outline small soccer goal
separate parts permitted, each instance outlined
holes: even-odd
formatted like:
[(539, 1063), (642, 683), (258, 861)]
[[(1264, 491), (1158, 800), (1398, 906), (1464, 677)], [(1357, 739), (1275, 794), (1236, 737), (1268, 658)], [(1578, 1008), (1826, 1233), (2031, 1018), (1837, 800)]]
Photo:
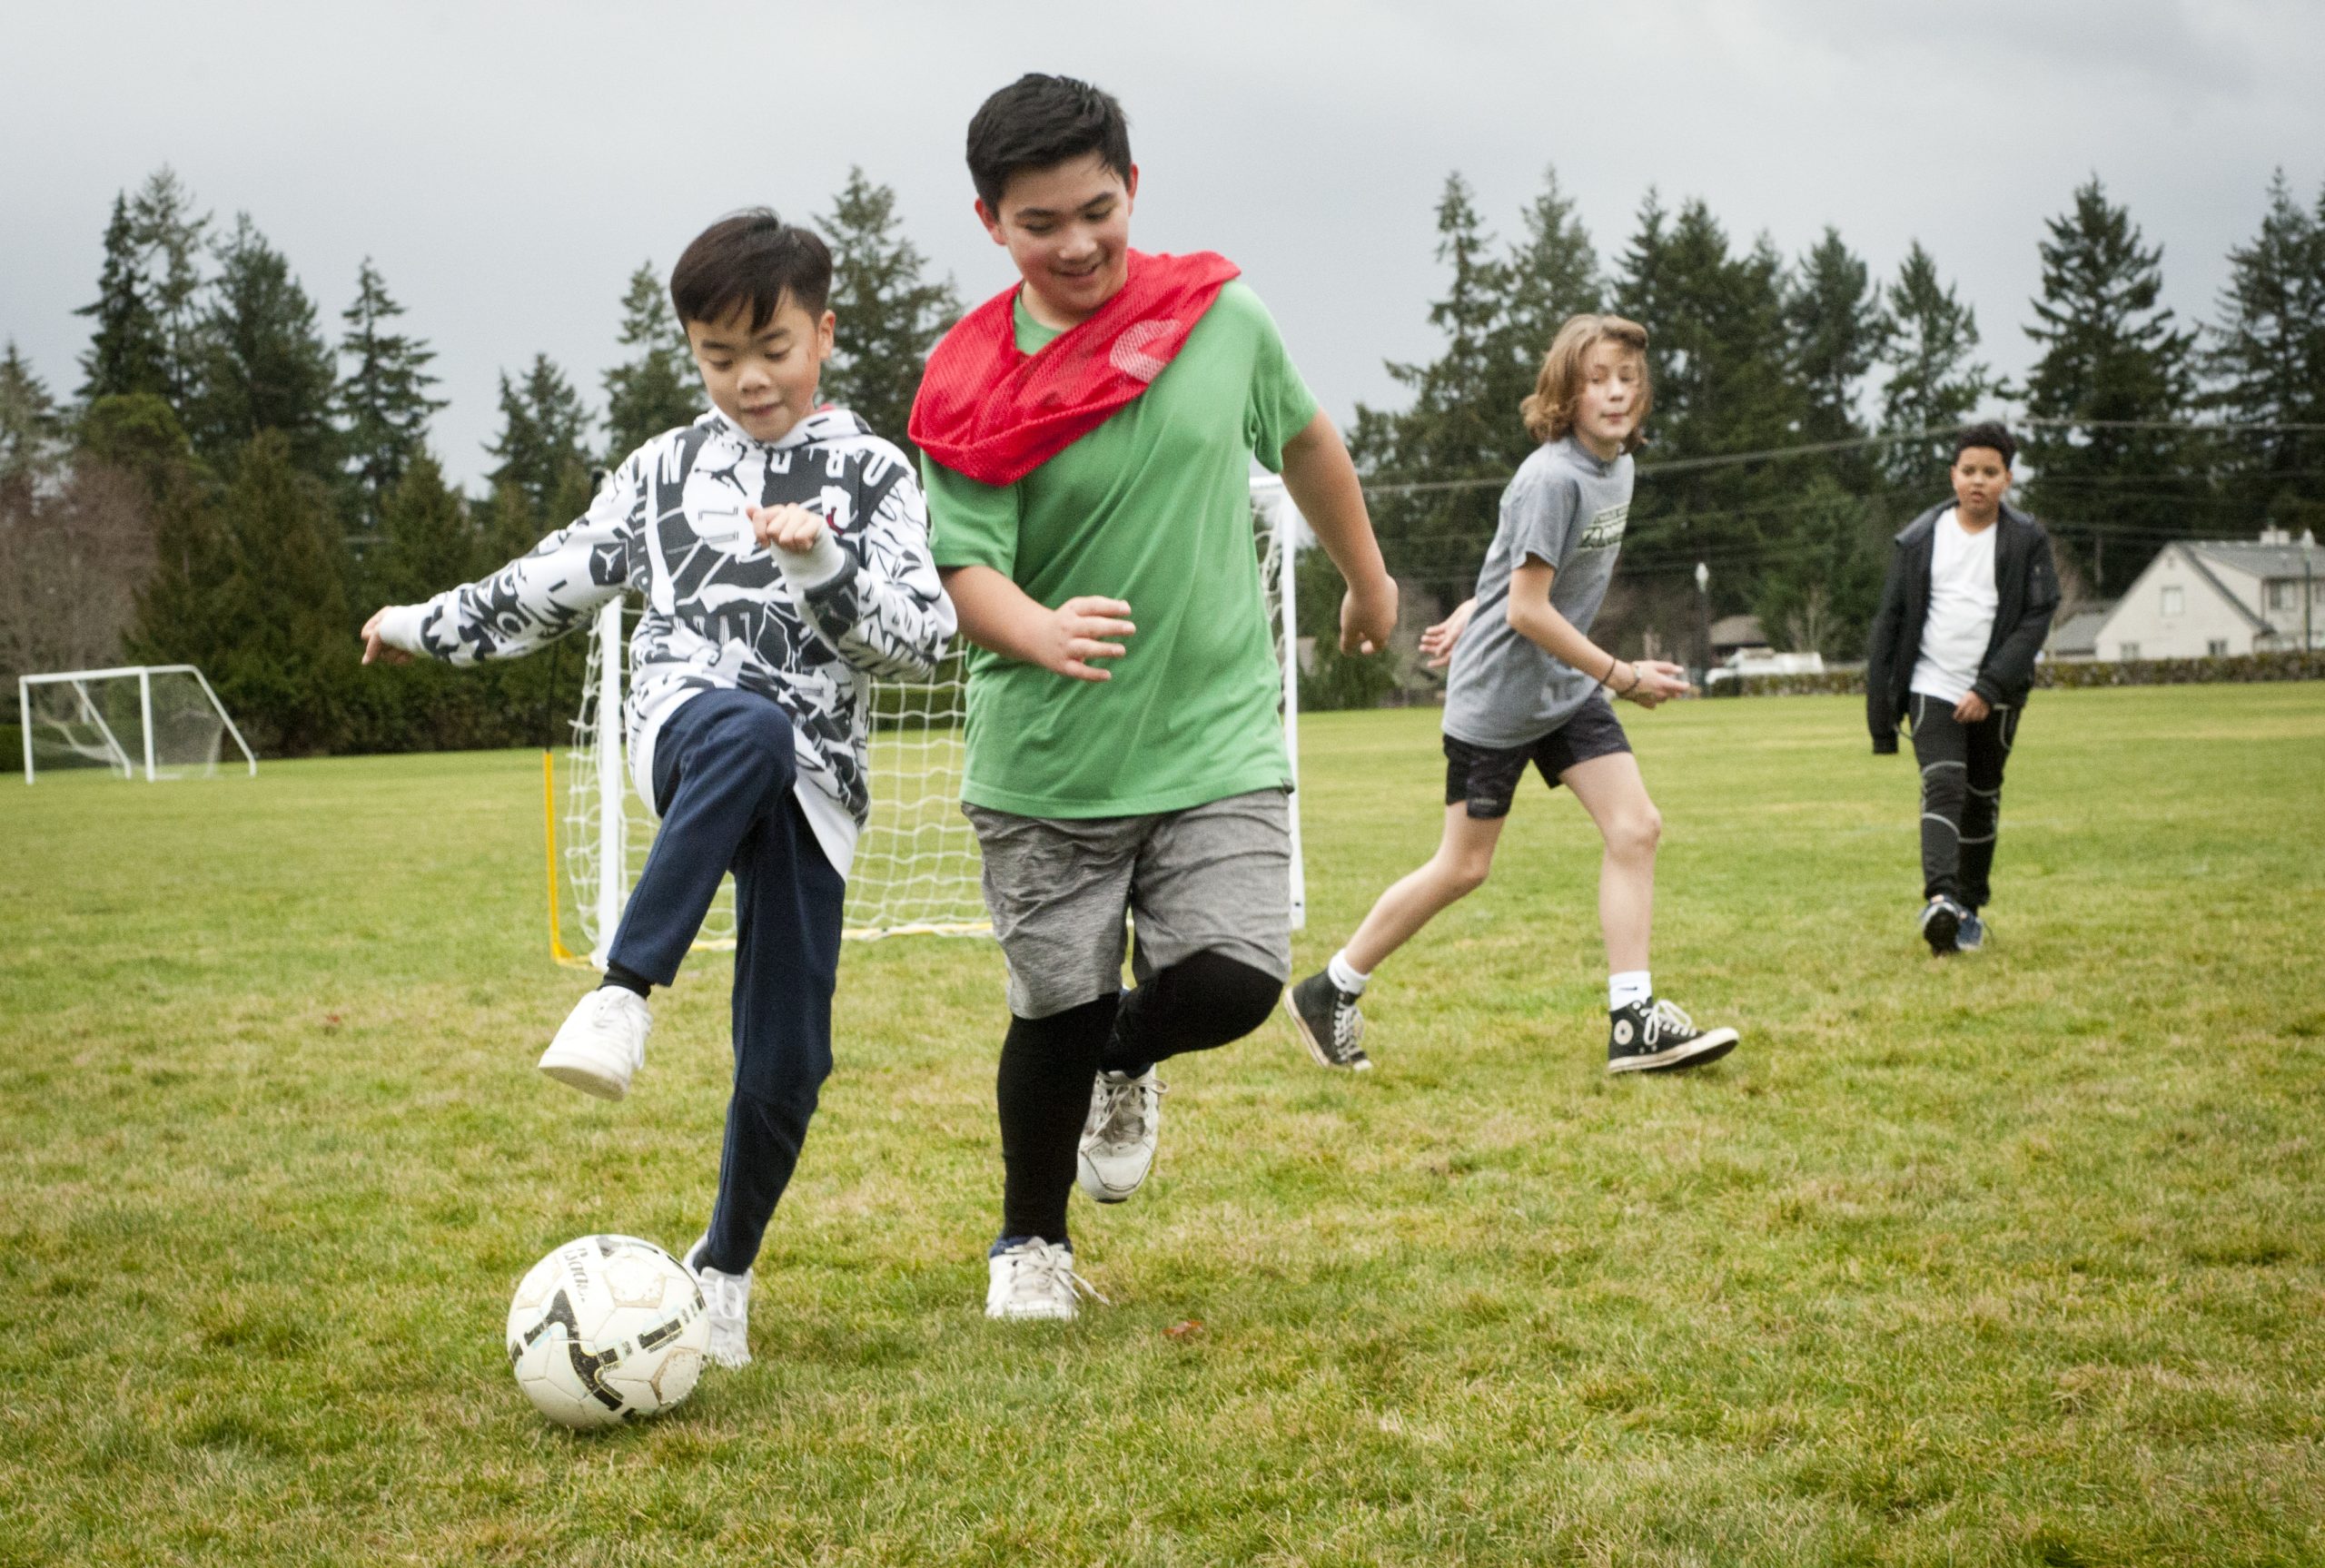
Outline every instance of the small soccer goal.
[[(981, 858), (974, 833), (958, 806), (965, 763), (966, 656), (957, 650), (929, 683), (874, 683), (870, 814), (850, 874), (843, 926), (847, 938), (864, 941), (904, 934), (986, 935), (991, 932), (980, 889)], [(562, 788), (553, 755), (543, 758), (551, 952), (560, 961), (603, 966), (610, 942), (651, 843), (653, 822), (629, 788), (620, 717), (628, 673), (626, 606), (618, 599), (600, 609), (590, 629), (587, 681), (564, 759)], [(1263, 476), (1252, 486), (1254, 546), (1281, 680), (1280, 704), (1295, 788), (1291, 802), (1291, 902), (1294, 929), (1304, 925), (1305, 898), (1297, 786), (1298, 635), (1291, 566), (1302, 525), (1280, 480)], [(735, 941), (732, 879), (724, 883), (695, 946), (730, 951)], [(578, 922), (578, 941), (568, 943), (565, 911)]]
[(248, 774), (256, 774), (255, 758), (204, 676), (193, 665), (127, 666), (19, 676), (20, 724), (25, 783), (32, 785), (42, 774), (102, 768), (125, 779), (162, 780), (216, 774), (228, 736), (240, 752)]

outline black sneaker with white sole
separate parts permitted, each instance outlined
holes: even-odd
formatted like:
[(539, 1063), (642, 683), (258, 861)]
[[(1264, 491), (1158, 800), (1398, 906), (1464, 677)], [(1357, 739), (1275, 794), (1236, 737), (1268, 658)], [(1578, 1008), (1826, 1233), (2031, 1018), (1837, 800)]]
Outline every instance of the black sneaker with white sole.
[(1668, 1070), (1702, 1065), (1726, 1055), (1738, 1042), (1737, 1031), (1729, 1027), (1698, 1031), (1687, 1015), (1670, 1001), (1652, 999), (1611, 1011), (1608, 1071), (1614, 1072)]
[(1928, 900), (1919, 917), (1919, 929), (1934, 957), (1953, 954), (1960, 950), (1958, 939), (1964, 922), (1971, 918), (1968, 911), (1953, 898), (1941, 894)]
[(1362, 1071), (1373, 1066), (1360, 1042), (1365, 1027), (1356, 996), (1340, 990), (1332, 983), (1328, 971), (1321, 971), (1286, 990), (1284, 1004), (1313, 1060), (1324, 1068)]

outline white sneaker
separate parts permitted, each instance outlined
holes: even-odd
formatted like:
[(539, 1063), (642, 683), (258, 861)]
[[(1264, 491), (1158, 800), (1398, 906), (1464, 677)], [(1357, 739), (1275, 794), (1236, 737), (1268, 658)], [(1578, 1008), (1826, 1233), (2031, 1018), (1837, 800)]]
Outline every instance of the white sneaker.
[(691, 1247), (682, 1263), (695, 1277), (703, 1293), (709, 1332), (707, 1358), (717, 1365), (736, 1369), (749, 1365), (751, 1358), (747, 1344), (747, 1316), (753, 1273), (748, 1269), (738, 1275), (725, 1274), (698, 1261), (707, 1240), (707, 1235)]
[(627, 1094), (633, 1073), (642, 1065), (651, 1015), (644, 999), (623, 987), (608, 986), (593, 991), (576, 1005), (537, 1064), (545, 1074), (586, 1093), (610, 1100), (619, 1100)]
[(1116, 1072), (1100, 1071), (1093, 1081), (1092, 1101), (1080, 1143), (1077, 1178), (1083, 1190), (1099, 1203), (1119, 1203), (1130, 1198), (1147, 1178), (1155, 1158), (1159, 1135), (1160, 1100), (1166, 1089), (1151, 1067), (1135, 1080)]
[(1077, 1289), (1103, 1303), (1106, 1298), (1073, 1271), (1071, 1247), (1033, 1238), (1022, 1241), (989, 1257), (989, 1284), (984, 1313), (988, 1318), (1020, 1321), (1072, 1321), (1077, 1314)]

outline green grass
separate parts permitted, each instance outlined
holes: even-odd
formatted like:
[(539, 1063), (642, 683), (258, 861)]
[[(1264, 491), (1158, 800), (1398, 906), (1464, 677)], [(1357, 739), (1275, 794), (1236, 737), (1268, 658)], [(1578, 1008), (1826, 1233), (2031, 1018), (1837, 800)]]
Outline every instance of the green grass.
[[(594, 1440), (549, 1428), (512, 1386), (500, 1348), (508, 1291), (551, 1244), (596, 1228), (688, 1242), (707, 1208), (724, 1090), (727, 959), (700, 959), (666, 999), (639, 1091), (609, 1108), (539, 1081), (530, 1063), (583, 980), (544, 956), (537, 756), (523, 753), (266, 764), (258, 779), (149, 785), (72, 777), (0, 794), (0, 1561), (101, 1563), (2317, 1563), (2325, 1561), (2325, 686), (2280, 685), (2045, 694), (2030, 713), (2011, 776), (1989, 952), (1941, 964), (1918, 952), (1912, 764), (1869, 756), (1855, 703), (1818, 698), (1686, 705), (1630, 725), (1667, 823), (1656, 974), (1667, 994), (1746, 1035), (1728, 1061), (1690, 1077), (1607, 1079), (1594, 836), (1570, 800), (1526, 788), (1492, 882), (1391, 962), (1367, 1001), (1378, 1071), (1356, 1080), (1314, 1070), (1279, 1022), (1229, 1050), (1172, 1063), (1159, 1174), (1127, 1208), (1074, 1210), (1084, 1269), (1117, 1302), (1069, 1326), (991, 1326), (978, 1316), (999, 1182), (990, 1074), (1003, 1012), (999, 955), (986, 943), (913, 939), (849, 949), (841, 974), (837, 1072), (760, 1267), (750, 1369), (713, 1376), (672, 1418)], [(1311, 966), (1435, 839), (1441, 767), (1430, 714), (1318, 715), (1304, 725)]]

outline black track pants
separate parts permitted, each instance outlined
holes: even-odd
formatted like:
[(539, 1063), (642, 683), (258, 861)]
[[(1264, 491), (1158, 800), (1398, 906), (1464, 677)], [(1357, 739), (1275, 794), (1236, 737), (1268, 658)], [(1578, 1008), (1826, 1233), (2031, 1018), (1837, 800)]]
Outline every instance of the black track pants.
[(2003, 774), (2022, 710), (1997, 707), (1977, 724), (1964, 725), (1955, 718), (1952, 705), (1917, 692), (1911, 695), (1912, 738), (1921, 774), (1921, 837), (1925, 897), (1949, 896), (1975, 912), (1991, 900), (1990, 875), (1995, 850)]

